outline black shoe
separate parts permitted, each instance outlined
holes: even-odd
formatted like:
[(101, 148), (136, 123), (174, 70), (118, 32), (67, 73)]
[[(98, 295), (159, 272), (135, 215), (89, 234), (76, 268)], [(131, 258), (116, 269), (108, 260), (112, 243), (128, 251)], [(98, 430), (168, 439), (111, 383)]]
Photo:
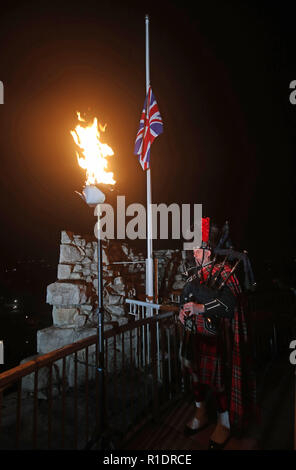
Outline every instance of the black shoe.
[(231, 436), (229, 436), (224, 442), (220, 443), (218, 443), (210, 439), (209, 441), (209, 445), (208, 450), (223, 450), (223, 449), (226, 445), (230, 439)]
[(209, 422), (208, 422), (204, 424), (204, 425), (199, 428), (195, 429), (193, 429), (186, 425), (184, 429), (184, 435), (188, 437), (194, 435), (203, 430), (209, 425)]

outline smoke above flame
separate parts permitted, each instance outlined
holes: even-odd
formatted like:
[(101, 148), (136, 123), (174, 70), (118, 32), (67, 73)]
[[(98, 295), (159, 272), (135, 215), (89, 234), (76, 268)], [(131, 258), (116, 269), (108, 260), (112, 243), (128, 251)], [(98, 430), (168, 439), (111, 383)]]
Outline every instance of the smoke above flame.
[(105, 132), (106, 126), (101, 126), (95, 116), (92, 123), (87, 125), (86, 121), (82, 118), (80, 113), (77, 112), (78, 119), (80, 123), (70, 132), (75, 142), (79, 149), (76, 153), (78, 163), (80, 167), (86, 171), (86, 180), (85, 185), (93, 185), (101, 183), (114, 185), (116, 182), (113, 176), (113, 172), (107, 171), (108, 163), (107, 158), (114, 155), (112, 148), (108, 145), (100, 141), (101, 132)]

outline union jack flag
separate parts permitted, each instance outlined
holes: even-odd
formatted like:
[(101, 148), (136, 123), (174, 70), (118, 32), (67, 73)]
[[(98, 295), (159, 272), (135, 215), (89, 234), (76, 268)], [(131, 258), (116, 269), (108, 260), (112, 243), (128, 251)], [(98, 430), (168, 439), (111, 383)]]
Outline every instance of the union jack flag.
[(144, 171), (145, 170), (149, 169), (150, 161), (150, 151), (151, 145), (156, 137), (163, 132), (163, 124), (161, 116), (159, 111), (158, 106), (152, 91), (151, 87), (149, 87), (147, 96), (146, 97), (140, 121), (140, 124), (135, 143), (134, 154), (138, 155), (140, 163)]

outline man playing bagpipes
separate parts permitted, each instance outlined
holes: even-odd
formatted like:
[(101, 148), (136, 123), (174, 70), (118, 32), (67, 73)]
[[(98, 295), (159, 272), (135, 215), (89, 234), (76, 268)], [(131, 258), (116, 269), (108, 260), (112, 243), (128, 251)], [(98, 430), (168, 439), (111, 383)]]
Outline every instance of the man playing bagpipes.
[[(202, 218), (202, 245), (193, 250), (196, 265), (195, 269), (196, 273), (188, 279), (182, 291), (179, 318), (184, 328), (181, 355), (182, 367), (190, 373), (192, 382), (195, 402), (195, 410), (192, 418), (185, 428), (185, 434), (189, 435), (194, 434), (205, 428), (209, 423), (206, 407), (206, 396), (210, 388), (217, 402), (217, 424), (209, 442), (209, 450), (222, 449), (234, 432), (243, 430), (250, 411), (255, 410), (256, 389), (254, 376), (250, 362), (246, 321), (241, 300), (241, 288), (235, 273), (238, 264), (242, 261), (245, 268), (245, 279), (246, 287), (254, 285), (253, 274), (246, 253), (235, 252), (230, 245), (228, 223), (224, 227), (219, 242), (216, 242), (218, 230), (213, 224), (210, 228), (210, 218)], [(226, 256), (222, 262), (216, 263), (218, 255)], [(233, 267), (228, 262), (236, 261)], [(222, 247), (226, 242), (226, 248)]]

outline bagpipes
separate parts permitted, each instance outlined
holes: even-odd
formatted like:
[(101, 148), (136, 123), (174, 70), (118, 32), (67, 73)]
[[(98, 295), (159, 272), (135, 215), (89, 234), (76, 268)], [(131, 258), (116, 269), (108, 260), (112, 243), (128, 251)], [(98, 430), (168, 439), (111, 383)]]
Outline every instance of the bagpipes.
[[(236, 271), (240, 263), (243, 263), (244, 271), (244, 287), (246, 291), (254, 289), (256, 285), (251, 264), (246, 251), (240, 252), (234, 250), (229, 235), (229, 225), (227, 221), (224, 225), (220, 239), (216, 247), (212, 250), (214, 254), (214, 258), (207, 266), (210, 266), (208, 275), (206, 280), (201, 283), (199, 271), (206, 265), (194, 266), (186, 269), (183, 262), (184, 271), (183, 275), (187, 276), (187, 281), (183, 289), (181, 296), (180, 309), (186, 303), (190, 302), (203, 303), (212, 302), (215, 297), (219, 297), (219, 295), (229, 280)], [(184, 333), (183, 344), (187, 350), (191, 350), (192, 336), (198, 333), (207, 336), (216, 336), (220, 331), (221, 318), (209, 315), (207, 314), (199, 314), (196, 319), (192, 316), (185, 316), (184, 323)], [(231, 266), (234, 261), (232, 268), (227, 270), (227, 274), (222, 277), (222, 272), (224, 271), (226, 263)], [(214, 270), (219, 256), (225, 257), (219, 264), (218, 269)], [(195, 273), (189, 274), (195, 269)]]
[[(244, 287), (246, 291), (254, 290), (256, 286), (253, 272), (247, 251), (240, 252), (233, 249), (233, 246), (229, 237), (229, 223), (226, 221), (223, 227), (220, 239), (216, 247), (212, 250), (214, 254), (214, 259), (208, 264), (211, 264), (211, 269), (208, 278), (203, 285), (208, 286), (219, 291), (223, 289), (228, 280), (234, 273), (237, 269), (241, 261), (243, 263), (244, 271)], [(188, 268), (187, 269), (183, 262), (183, 268), (184, 270), (183, 275), (187, 277), (187, 281), (199, 278), (198, 273), (202, 268), (202, 266), (193, 266)], [(218, 286), (219, 278), (227, 262), (231, 264), (234, 260), (235, 263), (225, 279)], [(224, 258), (220, 265), (220, 269), (212, 276), (213, 269), (219, 256), (224, 256)], [(197, 272), (189, 277), (189, 273), (194, 270)], [(226, 248), (222, 248), (224, 244)]]

